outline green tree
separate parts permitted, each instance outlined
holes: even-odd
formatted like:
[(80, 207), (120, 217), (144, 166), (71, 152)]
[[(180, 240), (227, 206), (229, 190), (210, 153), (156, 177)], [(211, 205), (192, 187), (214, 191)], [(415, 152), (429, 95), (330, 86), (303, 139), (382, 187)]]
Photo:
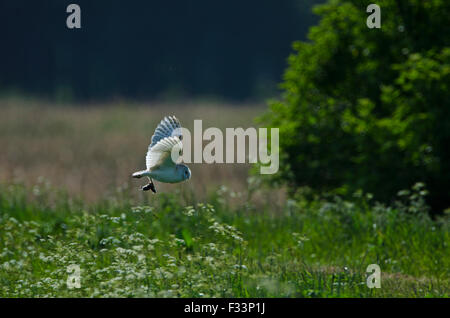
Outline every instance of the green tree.
[(450, 8), (445, 1), (433, 0), (427, 1), (419, 0), (403, 1), (385, 0), (377, 2), (381, 9), (381, 29), (369, 29), (366, 24), (367, 17), (366, 8), (371, 1), (349, 0), (332, 0), (313, 9), (321, 18), (319, 25), (310, 29), (308, 42), (294, 42), (294, 52), (289, 58), (282, 85), (283, 93), (280, 100), (270, 102), (270, 109), (262, 120), (270, 126), (280, 128), (281, 165), (280, 172), (271, 179), (289, 183), (292, 187), (307, 185), (318, 190), (338, 190), (342, 193), (350, 194), (359, 189), (374, 193), (377, 199), (387, 201), (393, 198), (400, 189), (408, 188), (417, 181), (425, 182), (430, 191), (430, 203), (437, 210), (450, 206), (449, 190), (450, 186), (450, 95), (449, 91), (450, 77)]

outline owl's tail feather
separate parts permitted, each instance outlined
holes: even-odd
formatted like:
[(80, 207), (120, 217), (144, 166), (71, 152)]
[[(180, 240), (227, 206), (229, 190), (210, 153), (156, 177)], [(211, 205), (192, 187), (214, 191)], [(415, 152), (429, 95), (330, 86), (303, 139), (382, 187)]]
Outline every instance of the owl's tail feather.
[(139, 171), (132, 174), (132, 177), (135, 178), (140, 178), (146, 176), (147, 170), (141, 170), (143, 171)]

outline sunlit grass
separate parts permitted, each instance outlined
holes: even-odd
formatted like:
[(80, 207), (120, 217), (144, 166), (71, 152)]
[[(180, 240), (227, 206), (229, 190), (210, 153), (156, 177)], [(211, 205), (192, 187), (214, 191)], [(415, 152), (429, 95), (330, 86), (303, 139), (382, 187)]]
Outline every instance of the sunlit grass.
[[(44, 182), (32, 188), (15, 185), (3, 185), (0, 190), (0, 297), (293, 297), (449, 297), (449, 267), (450, 263), (448, 217), (433, 221), (424, 212), (426, 207), (421, 206), (419, 201), (408, 199), (403, 204), (387, 207), (372, 203), (369, 197), (359, 194), (352, 203), (334, 197), (309, 199), (303, 194), (285, 204), (281, 212), (274, 213), (268, 209), (259, 209), (250, 202), (231, 208), (226, 204), (232, 193), (224, 187), (208, 198), (208, 204), (189, 204), (189, 198), (180, 200), (180, 193), (158, 195), (151, 200), (138, 204), (124, 191), (119, 191), (108, 199), (93, 203), (87, 203), (58, 192)], [(371, 263), (379, 264), (382, 272), (381, 289), (371, 289), (366, 286), (366, 268)], [(67, 268), (72, 263), (81, 267), (81, 289), (68, 289), (66, 282), (68, 277)], [(417, 212), (409, 212), (412, 205)]]

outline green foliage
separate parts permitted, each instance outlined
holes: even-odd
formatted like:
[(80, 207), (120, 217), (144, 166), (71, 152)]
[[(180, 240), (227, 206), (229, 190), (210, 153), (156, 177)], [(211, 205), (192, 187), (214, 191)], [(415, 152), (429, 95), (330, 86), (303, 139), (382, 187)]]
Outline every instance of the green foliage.
[(416, 1), (402, 2), (387, 0), (377, 2), (381, 8), (381, 29), (369, 29), (366, 25), (366, 8), (370, 1), (353, 1), (335, 0), (317, 7), (314, 11), (322, 17), (319, 25), (311, 28), (309, 34), (310, 42), (295, 42), (293, 46), (295, 51), (289, 58), (289, 66), (284, 74), (283, 93), (281, 100), (271, 102), (269, 111), (262, 119), (268, 125), (280, 128), (281, 165), (280, 172), (275, 178), (294, 187), (306, 185), (319, 190), (335, 190), (348, 195), (359, 189), (373, 193), (377, 199), (387, 201), (392, 200), (399, 189), (407, 188), (417, 182), (425, 182), (430, 191), (430, 202), (435, 209), (442, 210), (450, 205), (448, 190), (450, 186), (450, 152), (448, 146), (450, 142), (450, 39), (448, 35), (450, 30), (448, 5), (443, 1)]
[[(446, 297), (450, 296), (449, 275), (450, 264), (448, 216), (433, 221), (427, 214), (423, 199), (423, 185), (418, 184), (414, 189), (400, 192), (399, 202), (392, 207), (372, 203), (371, 196), (358, 191), (351, 202), (333, 196), (326, 198), (310, 197), (307, 190), (299, 191), (276, 215), (271, 211), (258, 209), (250, 202), (231, 208), (226, 206), (231, 194), (222, 189), (209, 204), (183, 205), (178, 193), (158, 195), (149, 205), (135, 206), (121, 194), (99, 203), (89, 205), (43, 186), (37, 187), (30, 194), (25, 187), (16, 185), (0, 187), (0, 297)], [(381, 289), (369, 289), (366, 284), (366, 269), (369, 264), (379, 264), (382, 272)], [(69, 276), (67, 269), (72, 264), (80, 265), (81, 289), (69, 289), (66, 283)]]

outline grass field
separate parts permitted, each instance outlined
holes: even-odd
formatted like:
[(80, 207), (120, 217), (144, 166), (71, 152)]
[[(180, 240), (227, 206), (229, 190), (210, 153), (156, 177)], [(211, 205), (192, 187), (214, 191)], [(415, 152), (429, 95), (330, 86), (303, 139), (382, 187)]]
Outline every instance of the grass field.
[[(227, 127), (242, 127), (246, 128), (254, 126), (254, 118), (264, 111), (264, 105), (234, 105), (215, 103), (145, 103), (115, 102), (107, 104), (83, 105), (57, 105), (33, 100), (7, 99), (0, 99), (0, 181), (18, 181), (34, 185), (42, 176), (56, 187), (64, 188), (72, 195), (82, 195), (85, 200), (95, 201), (112, 193), (119, 187), (133, 187), (137, 190), (144, 181), (138, 181), (130, 177), (133, 172), (145, 168), (145, 157), (150, 140), (156, 126), (164, 116), (173, 114), (180, 118), (182, 125), (192, 131), (194, 119), (203, 119), (203, 130), (209, 127), (217, 127), (223, 129)], [(158, 184), (158, 189), (162, 192), (178, 188), (191, 192), (194, 188), (197, 198), (205, 198), (210, 189), (223, 185), (233, 188), (237, 192), (245, 190), (249, 164), (209, 164), (189, 164), (193, 176), (189, 183), (178, 185)], [(133, 191), (131, 195), (140, 196), (139, 191)]]
[[(67, 106), (56, 108), (40, 103), (9, 99), (1, 101), (0, 136), (0, 270), (0, 297), (362, 297), (450, 297), (449, 216), (445, 215), (433, 220), (428, 217), (422, 200), (423, 188), (419, 185), (399, 197), (399, 201), (391, 206), (380, 205), (368, 194), (356, 193), (351, 202), (329, 195), (315, 196), (304, 189), (294, 198), (286, 200), (282, 189), (266, 189), (254, 178), (248, 178), (248, 165), (192, 165), (193, 178), (188, 184), (161, 186), (158, 195), (139, 192), (140, 182), (130, 180), (129, 174), (144, 165), (144, 153), (154, 126), (164, 114), (175, 113), (188, 128), (194, 118), (204, 118), (204, 125), (222, 127), (253, 126), (252, 119), (264, 109), (257, 105), (247, 105), (238, 109), (232, 105), (158, 105), (150, 109), (142, 105), (126, 108), (119, 103), (112, 105), (94, 105), (83, 109)], [(369, 264), (378, 264), (381, 269), (381, 288), (367, 288), (366, 269)], [(71, 274), (66, 269), (73, 264), (80, 266), (80, 288), (69, 289), (66, 283)]]

